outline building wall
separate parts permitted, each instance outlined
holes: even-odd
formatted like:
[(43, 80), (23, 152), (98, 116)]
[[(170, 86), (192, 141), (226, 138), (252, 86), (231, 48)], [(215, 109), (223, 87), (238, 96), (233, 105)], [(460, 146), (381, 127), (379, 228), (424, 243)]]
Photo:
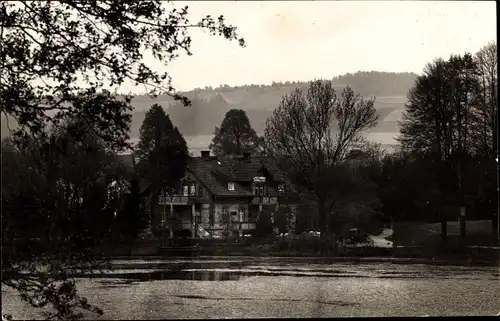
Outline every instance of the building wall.
[(189, 170), (187, 170), (187, 172), (183, 179), (184, 180), (190, 179), (191, 180), (195, 182), (196, 186), (196, 195), (198, 195), (198, 192), (200, 188), (202, 189), (202, 193), (203, 195), (199, 198), (200, 202), (205, 203), (210, 203), (211, 201), (211, 195), (209, 191), (203, 186)]
[(231, 217), (232, 221), (239, 222), (239, 212), (241, 208), (244, 212), (243, 217), (243, 222), (248, 222), (248, 208), (249, 210), (248, 202), (243, 203), (243, 202), (234, 203), (234, 200), (233, 203), (214, 203), (214, 228), (223, 228), (227, 227), (227, 223), (223, 223), (223, 212), (226, 207), (228, 215), (232, 212), (236, 212), (238, 213), (236, 217)]
[(210, 203), (203, 203), (202, 205), (201, 203), (200, 213), (201, 217), (200, 222), (202, 227), (209, 227), (210, 225)]

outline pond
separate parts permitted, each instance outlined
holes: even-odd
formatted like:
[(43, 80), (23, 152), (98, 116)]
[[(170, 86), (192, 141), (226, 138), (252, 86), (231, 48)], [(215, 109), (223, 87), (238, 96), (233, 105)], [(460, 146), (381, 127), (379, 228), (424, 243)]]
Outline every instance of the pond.
[[(114, 269), (105, 276), (91, 280), (79, 278), (78, 287), (82, 294), (105, 311), (104, 319), (222, 318), (299, 317), (386, 316), (417, 316), (494, 315), (500, 312), (500, 284), (499, 269), (495, 267), (443, 266), (415, 264), (369, 263), (332, 263), (319, 260), (252, 259), (224, 260), (211, 259), (207, 260), (133, 261), (113, 261)], [(24, 305), (14, 292), (2, 287), (2, 311), (11, 313), (17, 318), (37, 318), (36, 311)]]

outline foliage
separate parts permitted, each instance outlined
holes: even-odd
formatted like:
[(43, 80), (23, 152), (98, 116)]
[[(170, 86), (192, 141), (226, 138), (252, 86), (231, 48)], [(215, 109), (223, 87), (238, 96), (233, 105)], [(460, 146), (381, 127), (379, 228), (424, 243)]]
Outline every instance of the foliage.
[(226, 240), (229, 240), (233, 233), (233, 219), (228, 211), (224, 211), (220, 214), (223, 230), (223, 235)]
[(186, 143), (182, 135), (177, 128), (172, 123), (169, 117), (160, 105), (154, 104), (147, 113), (140, 130), (141, 134), (135, 153), (139, 161), (137, 168), (138, 175), (146, 184), (148, 188), (141, 192), (150, 196), (150, 204), (149, 213), (152, 218), (155, 217), (159, 194), (162, 192), (169, 192), (180, 189), (180, 179), (184, 176), (187, 163), (188, 151)]
[(272, 209), (266, 206), (263, 206), (262, 210), (259, 215), (256, 222), (256, 227), (254, 232), (256, 237), (264, 237), (268, 236), (273, 233), (273, 229), (274, 225), (272, 220), (273, 218), (273, 213)]
[[(106, 261), (94, 250), (108, 238), (113, 221), (113, 209), (106, 209), (107, 185), (115, 174), (113, 157), (88, 136), (79, 140), (73, 139), (69, 130), (65, 131), (59, 129), (14, 143), (2, 143), (2, 157), (2, 167), (3, 171), (2, 202), (3, 245), (8, 248), (2, 252), (2, 283), (19, 291), (22, 298), (35, 307), (49, 306), (51, 310), (48, 319), (73, 319), (79, 316), (79, 308), (99, 312), (99, 311), (76, 293), (73, 277), (85, 273), (97, 272), (106, 266)], [(67, 127), (71, 129), (75, 127), (75, 122), (68, 122)], [(43, 273), (39, 268), (46, 268)]]
[(317, 230), (318, 212), (316, 207), (312, 204), (305, 203), (303, 199), (301, 204), (299, 203), (296, 213), (295, 231), (294, 231), (297, 235), (307, 231), (313, 230)]
[[(188, 100), (175, 92), (167, 72), (160, 72), (143, 63), (143, 53), (146, 49), (159, 62), (166, 66), (182, 52), (190, 54), (191, 39), (188, 34), (188, 28), (200, 28), (212, 34), (217, 34), (231, 40), (237, 40), (244, 46), (244, 40), (237, 35), (234, 27), (226, 25), (222, 16), (217, 19), (207, 16), (197, 23), (190, 23), (187, 17), (188, 8), (177, 9), (165, 6), (159, 1), (150, 2), (120, 1), (115, 0), (99, 3), (91, 1), (44, 1), (1, 2), (2, 59), (1, 100), (2, 112), (16, 117), (22, 129), (38, 131), (48, 122), (54, 122), (69, 115), (100, 120), (96, 124), (106, 141), (113, 139), (122, 142), (128, 130), (120, 126), (122, 122), (126, 122), (130, 110), (123, 107), (123, 102), (108, 94), (104, 96), (106, 104), (93, 104), (94, 110), (85, 109), (76, 97), (91, 97), (107, 86), (114, 88), (123, 84), (126, 80), (136, 84), (144, 84), (151, 95), (169, 94), (187, 104)], [(86, 90), (78, 87), (82, 82), (89, 86)], [(131, 97), (126, 97), (126, 106)]]
[(470, 134), (474, 129), (472, 120), (474, 107), (479, 86), (477, 79), (477, 66), (470, 53), (463, 56), (452, 55), (448, 61), (437, 60), (427, 66), (423, 75), (418, 77), (414, 87), (410, 90), (401, 128), (401, 135), (400, 140), (404, 149), (433, 156), (435, 160), (448, 160), (462, 153), (470, 153)]
[(280, 205), (274, 216), (274, 220), (275, 224), (274, 224), (278, 229), (279, 234), (289, 232), (292, 228), (294, 226), (293, 221), (294, 218), (292, 210), (289, 206), (283, 205), (281, 207)]
[[(130, 190), (124, 196), (123, 206), (117, 211), (116, 220), (116, 231), (129, 242), (133, 241), (137, 237), (138, 233), (146, 227), (148, 222), (143, 198), (140, 192), (138, 179), (134, 178), (130, 183)], [(131, 252), (131, 247), (129, 249)]]
[(477, 94), (478, 105), (475, 106), (475, 112), (476, 130), (471, 133), (474, 137), (473, 140), (475, 143), (475, 153), (487, 159), (492, 159), (497, 157), (497, 145), (498, 133), (497, 135), (498, 121), (495, 114), (498, 107), (497, 91), (498, 83), (497, 75), (498, 69), (497, 46), (495, 42), (490, 42), (483, 47), (476, 53), (475, 58), (477, 69), (477, 75), (480, 89)]
[(140, 140), (135, 150), (135, 154), (139, 160), (138, 171), (140, 177), (152, 186), (152, 191), (156, 193), (163, 188), (170, 189), (176, 187), (175, 183), (179, 181), (184, 175), (187, 159), (188, 152), (186, 143), (182, 135), (177, 128), (172, 123), (169, 117), (160, 105), (154, 104), (147, 113), (140, 131), (141, 133)]
[[(475, 57), (468, 53), (461, 55), (451, 55), (448, 60), (438, 59), (427, 65), (422, 76), (418, 77), (408, 96), (408, 101), (401, 125), (401, 135), (399, 139), (404, 150), (415, 159), (405, 162), (405, 187), (402, 182), (398, 187), (399, 191), (411, 189), (407, 184), (409, 180), (420, 183), (423, 188), (412, 192), (415, 212), (424, 213), (426, 209), (430, 212), (438, 213), (441, 220), (457, 217), (460, 206), (467, 206), (470, 218), (480, 207), (487, 213), (491, 213), (493, 209), (494, 192), (489, 181), (494, 179), (492, 173), (485, 170), (479, 170), (478, 164), (487, 165), (492, 159), (496, 150), (495, 141), (496, 132), (495, 115), (497, 109), (496, 94), (492, 88), (496, 83), (496, 44), (491, 43), (481, 49)], [(422, 173), (426, 173), (427, 182), (422, 182)], [(443, 224), (442, 234), (447, 235)]]
[(226, 114), (220, 127), (216, 127), (214, 134), (215, 135), (209, 148), (215, 153), (213, 154), (222, 156), (227, 155), (240, 155), (244, 152), (248, 152), (252, 153), (256, 152), (261, 142), (255, 131), (251, 126), (250, 122), (245, 112), (240, 109), (231, 109)]
[(281, 168), (292, 180), (299, 187), (308, 195), (313, 196), (319, 211), (319, 224), (322, 232), (329, 231), (328, 225), (328, 218), (331, 214), (336, 202), (354, 193), (358, 184), (342, 166), (350, 149), (364, 143), (361, 132), (376, 125), (378, 117), (374, 108), (374, 99), (366, 100), (355, 94), (350, 87), (344, 88), (338, 97), (330, 82), (314, 81), (310, 86), (306, 95), (299, 89), (284, 97), (278, 107), (267, 121), (265, 133), (266, 153), (277, 162)]
[[(232, 26), (226, 25), (223, 16), (216, 19), (207, 16), (198, 23), (190, 23), (187, 18), (188, 8), (177, 9), (158, 1), (143, 2), (114, 0), (102, 2), (65, 0), (61, 1), (21, 1), (0, 3), (1, 72), (0, 77), (0, 114), (16, 119), (18, 126), (14, 133), (17, 151), (9, 150), (9, 167), (19, 170), (9, 173), (7, 188), (2, 186), (3, 219), (9, 218), (12, 243), (16, 245), (21, 239), (35, 243), (26, 246), (28, 255), (15, 251), (2, 254), (2, 284), (13, 287), (18, 290), (24, 300), (36, 307), (50, 304), (57, 313), (48, 317), (52, 319), (71, 319), (79, 317), (78, 308), (89, 310), (88, 303), (77, 295), (72, 279), (76, 270), (94, 271), (100, 261), (95, 259), (94, 247), (105, 238), (110, 216), (116, 210), (104, 207), (107, 202), (107, 187), (116, 175), (108, 171), (113, 162), (107, 161), (111, 151), (117, 151), (126, 147), (131, 116), (130, 96), (118, 97), (105, 89), (116, 90), (128, 80), (135, 85), (145, 85), (149, 95), (168, 94), (188, 105), (188, 100), (174, 91), (168, 72), (160, 72), (145, 64), (142, 54), (149, 53), (165, 67), (181, 53), (190, 54), (191, 39), (188, 34), (189, 28), (198, 28), (245, 45)], [(31, 216), (31, 229), (20, 229), (27, 214)], [(42, 273), (34, 271), (37, 266), (49, 267)], [(67, 122), (78, 119), (76, 127)], [(35, 251), (34, 245), (43, 247)], [(23, 271), (33, 272), (26, 276)]]

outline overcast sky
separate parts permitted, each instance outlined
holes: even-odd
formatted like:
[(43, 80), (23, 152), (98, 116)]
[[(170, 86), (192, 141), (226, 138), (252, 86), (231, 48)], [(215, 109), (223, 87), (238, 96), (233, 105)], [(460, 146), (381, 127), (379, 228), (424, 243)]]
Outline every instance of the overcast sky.
[(496, 40), (496, 3), (492, 1), (412, 1), (278, 1), (274, 2), (208, 1), (173, 2), (176, 7), (189, 5), (190, 21), (197, 21), (206, 14), (216, 16), (223, 14), (229, 23), (236, 25), (240, 34), (246, 39), (247, 46), (241, 49), (236, 42), (230, 42), (220, 37), (212, 37), (194, 29), (191, 35), (193, 56), (182, 56), (169, 66), (177, 90), (188, 90), (198, 87), (227, 85), (266, 84), (275, 81), (310, 80), (316, 78), (328, 78), (349, 72), (376, 70), (400, 72), (407, 71), (420, 73), (425, 64), (436, 57), (446, 57), (453, 53), (475, 52), (488, 42)]

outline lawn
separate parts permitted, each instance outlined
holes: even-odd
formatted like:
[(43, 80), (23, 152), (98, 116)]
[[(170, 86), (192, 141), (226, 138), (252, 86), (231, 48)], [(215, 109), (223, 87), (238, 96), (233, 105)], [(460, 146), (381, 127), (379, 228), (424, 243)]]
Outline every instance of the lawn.
[[(400, 222), (395, 224), (393, 239), (397, 246), (423, 246), (441, 243), (441, 225), (439, 222), (435, 223)], [(491, 220), (482, 220), (478, 221), (466, 221), (466, 241), (469, 246), (488, 246), (493, 244), (493, 239), (492, 224)], [(447, 230), (448, 234), (447, 242), (452, 243), (459, 242), (460, 236), (460, 224), (456, 221), (449, 221)]]

